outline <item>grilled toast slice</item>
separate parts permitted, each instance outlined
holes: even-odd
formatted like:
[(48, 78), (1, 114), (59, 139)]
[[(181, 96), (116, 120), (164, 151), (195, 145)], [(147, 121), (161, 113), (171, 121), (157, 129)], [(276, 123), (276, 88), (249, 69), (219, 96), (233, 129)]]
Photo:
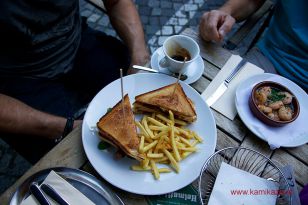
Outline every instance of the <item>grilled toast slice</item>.
[[(174, 83), (146, 93), (144, 93), (135, 97), (134, 108), (134, 112), (138, 113), (149, 112), (166, 112), (168, 113), (170, 109), (176, 117), (190, 123), (196, 120), (197, 117), (193, 102), (186, 95), (183, 89), (180, 84)], [(174, 89), (176, 89), (175, 91), (174, 93)]]
[[(122, 150), (126, 154), (138, 160), (142, 160), (144, 158), (143, 155), (138, 152), (139, 143), (140, 139), (137, 135), (137, 131), (135, 121), (130, 102), (128, 95), (126, 94), (124, 98), (124, 102), (120, 101), (113, 107), (111, 111), (107, 113), (102, 117), (100, 119), (98, 123), (97, 121), (97, 126), (99, 130), (100, 137), (104, 140), (116, 146)], [(124, 112), (122, 111), (124, 107)]]

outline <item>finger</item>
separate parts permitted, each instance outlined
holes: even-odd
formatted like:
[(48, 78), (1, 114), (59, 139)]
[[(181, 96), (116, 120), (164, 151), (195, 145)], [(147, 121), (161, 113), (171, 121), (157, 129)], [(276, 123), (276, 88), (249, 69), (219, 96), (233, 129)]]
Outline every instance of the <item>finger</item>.
[(223, 39), (226, 34), (230, 32), (235, 22), (235, 20), (232, 16), (228, 15), (227, 14), (224, 18), (224, 20), (218, 31), (219, 33), (220, 38)]
[(219, 41), (219, 35), (217, 27), (218, 24), (219, 14), (217, 11), (209, 11), (211, 12), (206, 12), (202, 15), (199, 28), (199, 31), (202, 38), (207, 41)]
[(219, 12), (215, 11), (211, 11), (208, 16), (207, 19), (206, 29), (207, 31), (207, 35), (209, 39), (215, 41), (219, 41), (218, 25), (219, 21), (220, 21), (221, 15)]
[(202, 16), (200, 20), (199, 31), (200, 34), (203, 40), (207, 41), (211, 41), (210, 40), (207, 35), (206, 26), (207, 19), (208, 15), (209, 12), (205, 12)]

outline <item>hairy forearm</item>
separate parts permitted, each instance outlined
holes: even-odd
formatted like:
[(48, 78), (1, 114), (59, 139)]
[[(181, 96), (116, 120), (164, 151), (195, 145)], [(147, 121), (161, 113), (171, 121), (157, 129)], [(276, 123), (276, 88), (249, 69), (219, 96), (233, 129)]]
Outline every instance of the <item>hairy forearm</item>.
[(106, 0), (105, 2), (108, 15), (109, 15), (111, 23), (121, 38), (125, 43), (128, 47), (132, 55), (140, 50), (147, 50), (147, 48), (144, 39), (144, 32), (141, 23), (140, 19), (135, 6), (131, 0)]
[(66, 119), (64, 118), (52, 115), (34, 109), (20, 101), (6, 95), (0, 94), (0, 131), (9, 133), (18, 134), (34, 135), (51, 139), (54, 139), (60, 136), (63, 132), (66, 121)]
[(229, 14), (237, 20), (235, 21), (241, 21), (245, 19), (253, 13), (263, 4), (265, 0), (229, 0), (219, 9)]

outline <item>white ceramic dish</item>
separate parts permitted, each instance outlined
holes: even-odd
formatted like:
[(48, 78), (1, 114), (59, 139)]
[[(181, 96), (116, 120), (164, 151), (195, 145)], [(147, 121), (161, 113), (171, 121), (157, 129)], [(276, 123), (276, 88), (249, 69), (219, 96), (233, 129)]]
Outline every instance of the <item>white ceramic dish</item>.
[[(202, 75), (204, 71), (204, 64), (201, 56), (198, 56), (196, 60), (190, 64), (185, 73), (187, 75), (187, 79), (182, 82), (184, 82), (188, 84), (191, 84), (197, 81)], [(164, 68), (159, 65), (159, 61), (165, 56), (163, 52), (162, 47), (160, 47), (154, 52), (151, 58), (151, 68), (159, 71), (167, 73), (172, 73), (166, 68)]]
[[(264, 140), (268, 142), (272, 149), (283, 147), (296, 147), (304, 144), (308, 142), (308, 127), (305, 126), (308, 114), (308, 95), (297, 85), (293, 82), (281, 76), (273, 74), (265, 73), (263, 74), (255, 75), (242, 82), (237, 88), (236, 92), (235, 103), (238, 113), (240, 117), (244, 123), (255, 135)], [(273, 81), (281, 84), (287, 87), (290, 91), (294, 93), (298, 100), (300, 105), (300, 113), (297, 119), (293, 122), (289, 124), (282, 127), (274, 127), (268, 126), (263, 123), (254, 116), (249, 108), (248, 103), (248, 99), (252, 89), (254, 85), (263, 81)], [(238, 102), (240, 98), (244, 100), (243, 102), (247, 101), (247, 106), (240, 106)]]
[[(208, 157), (214, 152), (216, 144), (216, 127), (214, 118), (209, 108), (198, 93), (190, 86), (182, 82), (180, 82), (186, 94), (195, 103), (198, 120), (187, 127), (197, 132), (205, 141), (197, 146), (199, 151), (180, 162), (180, 173), (171, 173), (161, 174), (160, 180), (155, 180), (152, 174), (148, 172), (138, 172), (130, 170), (131, 165), (136, 164), (136, 160), (131, 159), (126, 157), (119, 160), (114, 159), (115, 148), (109, 148), (103, 151), (98, 149), (98, 145), (100, 140), (97, 134), (91, 129), (106, 112), (108, 108), (113, 107), (121, 98), (120, 78), (105, 87), (97, 94), (90, 104), (85, 115), (82, 127), (82, 140), (85, 151), (88, 158), (91, 163), (96, 170), (102, 177), (115, 186), (129, 192), (145, 195), (157, 195), (172, 192), (188, 185), (198, 177), (202, 167)], [(132, 104), (134, 101), (134, 97), (142, 93), (150, 91), (169, 84), (174, 83), (175, 79), (171, 77), (161, 74), (137, 74), (127, 76), (123, 78), (124, 84), (124, 93), (128, 93)], [(136, 120), (141, 119), (142, 115), (136, 115)]]

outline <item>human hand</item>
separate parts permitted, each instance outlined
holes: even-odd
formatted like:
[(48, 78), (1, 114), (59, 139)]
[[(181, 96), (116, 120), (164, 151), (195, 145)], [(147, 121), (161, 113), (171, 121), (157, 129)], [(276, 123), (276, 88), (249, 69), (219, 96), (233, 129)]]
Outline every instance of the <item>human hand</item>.
[(138, 72), (138, 70), (131, 67), (134, 65), (139, 65), (143, 66), (147, 64), (148, 63), (150, 59), (150, 55), (147, 49), (140, 49), (142, 50), (137, 50), (137, 51), (132, 53), (132, 55), (130, 67), (127, 72), (127, 74), (133, 74)]
[(221, 42), (226, 34), (229, 32), (236, 21), (235, 20), (229, 13), (219, 10), (213, 10), (209, 12), (205, 12), (202, 16), (200, 22), (199, 31), (201, 36), (204, 40), (209, 41)]

